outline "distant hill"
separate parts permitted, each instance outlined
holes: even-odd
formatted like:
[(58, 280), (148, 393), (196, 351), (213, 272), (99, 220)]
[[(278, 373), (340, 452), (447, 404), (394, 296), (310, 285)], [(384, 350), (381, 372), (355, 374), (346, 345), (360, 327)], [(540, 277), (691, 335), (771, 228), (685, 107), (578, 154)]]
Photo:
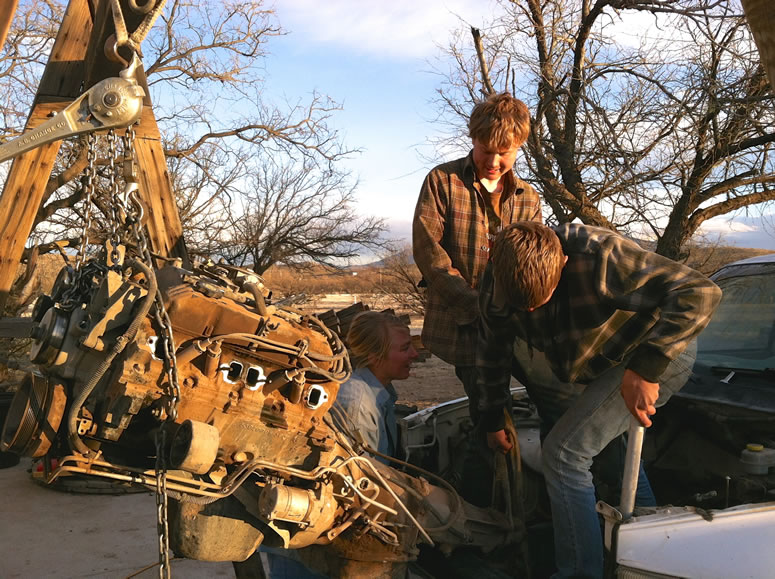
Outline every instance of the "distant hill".
[(751, 257), (773, 253), (775, 252), (771, 250), (748, 248), (744, 248), (732, 246), (719, 246), (713, 247), (698, 246), (689, 248), (689, 256), (686, 261), (686, 264), (706, 274), (710, 274), (717, 270), (724, 265), (732, 262)]
[[(775, 252), (771, 250), (751, 248), (745, 248), (734, 246), (695, 246), (688, 249), (689, 255), (685, 263), (691, 267), (707, 274), (712, 273), (725, 264), (742, 259)], [(369, 263), (348, 268), (355, 271), (366, 269), (379, 269), (385, 266), (384, 260), (378, 260)], [(653, 243), (634, 240), (642, 246), (653, 250)], [(413, 256), (408, 254), (409, 263), (415, 264)]]

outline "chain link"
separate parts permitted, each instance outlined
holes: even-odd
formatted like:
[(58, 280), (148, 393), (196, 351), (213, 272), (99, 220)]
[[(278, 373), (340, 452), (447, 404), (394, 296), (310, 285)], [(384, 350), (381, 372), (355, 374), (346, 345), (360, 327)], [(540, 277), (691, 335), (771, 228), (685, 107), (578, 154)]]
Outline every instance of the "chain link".
[[(179, 378), (175, 350), (176, 350), (171, 322), (160, 294), (157, 289), (157, 297), (154, 303), (154, 318), (160, 330), (159, 338), (162, 349), (161, 356), (163, 360), (170, 390), (167, 394), (167, 402), (165, 411), (168, 421), (175, 421), (177, 417), (177, 407), (180, 400), (180, 393)], [(147, 238), (139, 220), (134, 227), (137, 244), (140, 254), (146, 263), (152, 265), (153, 258), (148, 248)]]
[(164, 456), (166, 445), (166, 429), (164, 423), (156, 434), (156, 461), (155, 465), (156, 483), (156, 498), (157, 528), (159, 555), (159, 579), (171, 579), (171, 570), (169, 560), (169, 536), (168, 513), (168, 497), (166, 485), (166, 463)]
[(81, 184), (81, 193), (84, 198), (83, 223), (79, 247), (75, 257), (75, 262), (70, 279), (66, 281), (67, 286), (59, 299), (61, 311), (68, 312), (73, 310), (81, 297), (85, 275), (82, 271), (89, 241), (89, 235), (92, 225), (93, 194), (96, 180), (97, 139), (92, 132), (87, 137), (86, 143), (87, 149), (87, 163)]
[(109, 225), (110, 259), (113, 265), (116, 265), (120, 258), (118, 248), (122, 243), (122, 210), (125, 214), (125, 208), (124, 199), (119, 194), (119, 186), (117, 176), (116, 159), (118, 154), (117, 149), (118, 138), (112, 128), (108, 133), (107, 138), (109, 154), (108, 153), (109, 169), (108, 173), (109, 185), (109, 202), (111, 213), (111, 217)]
[(79, 272), (83, 264), (89, 240), (89, 234), (92, 224), (92, 197), (96, 175), (97, 141), (94, 133), (89, 133), (87, 139), (87, 165), (84, 176), (82, 193), (84, 197), (84, 221), (80, 244), (76, 259), (74, 268), (75, 272)]
[[(167, 394), (167, 402), (165, 410), (167, 420), (174, 421), (177, 417), (177, 408), (180, 398), (179, 378), (175, 353), (175, 345), (172, 326), (162, 299), (161, 294), (158, 290), (154, 306), (154, 318), (160, 330), (160, 339), (167, 378), (170, 390)], [(154, 269), (153, 258), (150, 251), (147, 237), (142, 224), (143, 207), (136, 193), (136, 187), (127, 186), (128, 196), (126, 200), (125, 213), (127, 217), (126, 221), (137, 247), (138, 253), (149, 268)], [(130, 127), (124, 137), (124, 145), (125, 163), (133, 157), (135, 131)], [(125, 164), (125, 177), (129, 182), (135, 178), (129, 165)]]
[[(166, 462), (164, 456), (166, 449), (165, 439), (166, 433), (165, 424), (176, 420), (180, 393), (179, 381), (172, 326), (164, 305), (161, 293), (157, 288), (153, 310), (156, 323), (159, 329), (162, 356), (169, 386), (165, 406), (166, 422), (161, 427), (157, 436), (156, 451), (156, 483), (157, 529), (159, 540), (159, 579), (169, 579), (171, 574), (169, 558), (168, 500), (166, 485)], [(124, 159), (123, 163), (124, 177), (126, 182), (125, 195), (121, 202), (125, 217), (125, 229), (131, 234), (139, 255), (144, 262), (151, 270), (155, 269), (146, 234), (142, 223), (143, 207), (137, 194), (137, 188), (134, 171), (134, 129), (130, 125), (123, 138)]]

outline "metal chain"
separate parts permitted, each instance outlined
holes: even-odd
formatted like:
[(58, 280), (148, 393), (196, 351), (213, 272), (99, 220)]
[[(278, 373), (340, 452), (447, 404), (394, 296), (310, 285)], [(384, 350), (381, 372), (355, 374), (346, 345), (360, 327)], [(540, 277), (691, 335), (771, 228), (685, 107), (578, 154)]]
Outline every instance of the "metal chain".
[(97, 173), (96, 167), (97, 151), (97, 140), (94, 134), (90, 133), (87, 138), (87, 166), (84, 173), (82, 184), (82, 193), (84, 197), (84, 220), (79, 247), (75, 257), (75, 263), (72, 273), (72, 278), (59, 300), (61, 310), (65, 312), (71, 312), (82, 297), (85, 275), (83, 271), (86, 253), (89, 240), (89, 234), (92, 224), (93, 194), (95, 186)]
[[(165, 407), (166, 421), (161, 427), (156, 442), (156, 479), (157, 531), (159, 539), (159, 579), (168, 579), (171, 575), (169, 556), (168, 498), (166, 486), (166, 463), (164, 456), (166, 449), (165, 439), (166, 433), (165, 424), (177, 420), (177, 408), (180, 398), (179, 380), (172, 327), (160, 292), (157, 288), (153, 310), (155, 320), (159, 328), (160, 340), (164, 365), (170, 390), (167, 394)], [(146, 234), (142, 222), (144, 210), (138, 196), (134, 172), (134, 145), (135, 133), (132, 125), (126, 131), (123, 140), (125, 191), (125, 198), (121, 200), (126, 218), (124, 225), (135, 241), (138, 254), (151, 270), (155, 269)]]
[(158, 546), (159, 550), (159, 579), (170, 579), (171, 573), (169, 558), (169, 536), (168, 513), (168, 497), (166, 485), (166, 463), (164, 456), (166, 445), (166, 430), (163, 424), (156, 435), (156, 461), (155, 465), (156, 483), (156, 490), (155, 494), (156, 500)]
[[(108, 153), (108, 240), (111, 253), (109, 259), (115, 268), (120, 258), (119, 246), (133, 240), (140, 257), (151, 269), (155, 270), (146, 234), (142, 225), (143, 207), (137, 194), (137, 185), (134, 173), (134, 151), (135, 131), (131, 125), (122, 137), (123, 155), (123, 177), (126, 183), (123, 196), (119, 191), (119, 168), (116, 163), (118, 156), (118, 137), (112, 129), (107, 135)], [(176, 421), (180, 391), (174, 339), (170, 320), (163, 302), (161, 291), (156, 291), (153, 314), (159, 330), (162, 353), (169, 388), (164, 401), (163, 412), (166, 416), (156, 438), (156, 484), (157, 528), (159, 540), (159, 574), (161, 579), (169, 579), (171, 575), (169, 553), (168, 499), (166, 483), (166, 423)], [(80, 247), (76, 258), (75, 275), (71, 285), (63, 294), (62, 302), (64, 306), (74, 307), (78, 300), (88, 298), (94, 281), (107, 273), (107, 264), (92, 262), (85, 263), (85, 256), (88, 243), (88, 233), (92, 225), (92, 208), (96, 179), (97, 140), (92, 132), (88, 137), (87, 165), (83, 185), (85, 200), (84, 223)]]
[[(160, 329), (160, 339), (162, 347), (162, 357), (164, 361), (170, 391), (168, 395), (168, 403), (165, 411), (167, 420), (174, 421), (177, 417), (177, 408), (180, 398), (179, 378), (175, 353), (175, 344), (171, 323), (160, 293), (157, 289), (157, 294), (154, 305), (154, 318)], [(127, 186), (128, 196), (126, 203), (127, 226), (131, 231), (139, 254), (149, 268), (154, 269), (153, 258), (150, 251), (147, 237), (142, 224), (143, 208), (136, 192), (136, 187)], [(131, 126), (124, 137), (125, 159), (133, 157), (134, 132)], [(135, 179), (132, 175), (125, 173), (125, 177), (129, 180)]]
[(109, 222), (109, 239), (111, 247), (111, 251), (110, 260), (115, 266), (119, 259), (118, 247), (122, 242), (121, 228), (122, 222), (122, 210), (125, 210), (123, 200), (119, 195), (119, 190), (118, 177), (116, 168), (117, 148), (118, 137), (116, 136), (115, 131), (111, 129), (107, 134), (109, 170), (108, 172), (109, 184), (108, 190), (111, 215)]
[[(108, 199), (109, 211), (107, 227), (108, 231), (109, 262), (116, 268), (120, 259), (119, 246), (134, 241), (140, 257), (151, 269), (155, 271), (153, 260), (142, 223), (143, 207), (137, 195), (137, 185), (134, 173), (134, 151), (135, 131), (130, 125), (122, 138), (123, 155), (121, 168), (117, 166), (118, 152), (118, 137), (112, 129), (107, 135), (108, 155)], [(169, 557), (168, 497), (166, 483), (166, 433), (165, 424), (176, 420), (180, 391), (172, 326), (163, 303), (161, 292), (157, 290), (154, 302), (154, 317), (159, 329), (162, 353), (169, 389), (165, 397), (163, 411), (166, 420), (156, 437), (156, 484), (157, 528), (159, 543), (159, 574), (161, 579), (169, 579), (171, 575)], [(88, 233), (92, 225), (92, 206), (96, 183), (97, 141), (93, 133), (88, 136), (87, 166), (83, 183), (85, 199), (84, 226), (81, 243), (76, 260), (75, 275), (71, 285), (63, 294), (62, 303), (72, 309), (79, 300), (88, 299), (95, 279), (100, 279), (108, 272), (108, 263), (85, 262)], [(125, 185), (124, 192), (120, 195), (119, 178), (122, 167)]]
[[(177, 407), (180, 400), (180, 393), (179, 378), (175, 350), (176, 350), (171, 323), (160, 293), (157, 289), (157, 295), (154, 304), (154, 318), (160, 329), (160, 341), (162, 348), (162, 354), (170, 390), (167, 395), (167, 401), (165, 412), (167, 421), (175, 421), (177, 417)], [(152, 257), (148, 248), (146, 236), (139, 222), (135, 227), (136, 237), (140, 254), (146, 263), (152, 263)]]
[(84, 206), (84, 221), (80, 246), (77, 254), (74, 268), (75, 272), (79, 272), (83, 263), (89, 239), (88, 237), (92, 224), (92, 197), (96, 176), (97, 141), (94, 133), (89, 133), (87, 137), (87, 166), (85, 171), (83, 184)]

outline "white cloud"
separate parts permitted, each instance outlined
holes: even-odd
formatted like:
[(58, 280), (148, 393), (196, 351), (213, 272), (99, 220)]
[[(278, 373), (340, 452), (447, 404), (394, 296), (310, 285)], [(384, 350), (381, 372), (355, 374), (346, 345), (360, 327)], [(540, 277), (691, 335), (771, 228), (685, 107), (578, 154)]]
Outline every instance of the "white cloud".
[(394, 0), (387, 2), (356, 0), (330, 0), (323, 2), (316, 0), (282, 0), (277, 3), (276, 10), (282, 26), (293, 34), (294, 41), (318, 44), (329, 48), (336, 47), (374, 56), (393, 58), (426, 58), (435, 53), (437, 42), (443, 42), (452, 30), (459, 26), (461, 17), (467, 23), (478, 25), (493, 16), (496, 4), (493, 0)]
[(752, 224), (726, 218), (717, 218), (706, 221), (700, 227), (700, 232), (711, 234), (748, 233), (757, 231), (761, 228)]
[(726, 245), (731, 245), (743, 247), (775, 250), (775, 231), (773, 227), (773, 215), (765, 213), (759, 216), (751, 215), (745, 215), (721, 216), (705, 222), (700, 229), (700, 234), (711, 240), (715, 239)]

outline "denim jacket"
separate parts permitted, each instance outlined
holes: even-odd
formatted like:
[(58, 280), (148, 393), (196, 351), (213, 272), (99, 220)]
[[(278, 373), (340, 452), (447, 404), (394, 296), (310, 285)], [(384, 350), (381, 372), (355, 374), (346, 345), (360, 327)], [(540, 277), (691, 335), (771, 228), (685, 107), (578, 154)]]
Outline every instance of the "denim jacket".
[[(391, 456), (395, 455), (397, 439), (397, 428), (395, 412), (395, 403), (397, 399), (397, 394), (392, 384), (384, 386), (367, 367), (355, 369), (350, 379), (341, 384), (336, 400), (335, 405), (345, 412), (360, 432), (366, 444), (384, 454)], [(376, 459), (388, 463), (383, 458)]]

